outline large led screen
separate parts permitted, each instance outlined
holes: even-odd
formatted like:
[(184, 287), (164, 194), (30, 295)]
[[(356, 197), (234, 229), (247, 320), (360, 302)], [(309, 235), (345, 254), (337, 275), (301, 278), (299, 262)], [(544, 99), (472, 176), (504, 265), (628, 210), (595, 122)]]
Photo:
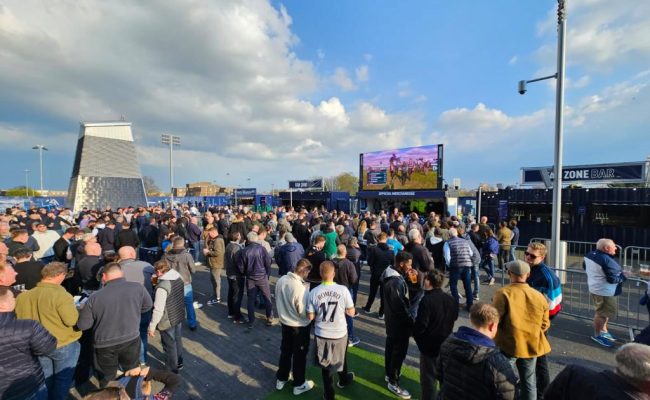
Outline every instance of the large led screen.
[(442, 145), (430, 145), (424, 146), (365, 153), (360, 154), (361, 190), (432, 190), (440, 188), (440, 183), (439, 175), (441, 171)]

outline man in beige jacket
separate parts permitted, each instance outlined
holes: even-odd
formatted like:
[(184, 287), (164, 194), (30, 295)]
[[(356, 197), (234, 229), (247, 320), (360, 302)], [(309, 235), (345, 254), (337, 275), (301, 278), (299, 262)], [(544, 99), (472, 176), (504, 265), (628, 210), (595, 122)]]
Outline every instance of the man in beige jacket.
[(499, 327), (495, 340), (498, 347), (509, 357), (511, 362), (519, 370), (520, 379), (519, 384), (521, 400), (537, 400), (536, 377), (535, 373), (537, 357), (547, 354), (551, 351), (550, 345), (544, 333), (548, 330), (550, 326), (548, 302), (541, 293), (529, 286), (526, 281), (530, 273), (530, 266), (519, 259), (505, 264), (512, 283), (496, 291), (492, 305), (498, 310), (500, 317)]

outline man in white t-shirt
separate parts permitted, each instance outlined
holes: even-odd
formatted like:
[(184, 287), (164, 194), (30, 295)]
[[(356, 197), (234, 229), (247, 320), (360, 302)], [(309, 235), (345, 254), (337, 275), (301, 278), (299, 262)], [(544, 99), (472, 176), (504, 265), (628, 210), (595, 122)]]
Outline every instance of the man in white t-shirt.
[(347, 351), (348, 345), (346, 315), (352, 317), (356, 314), (350, 291), (344, 286), (334, 283), (335, 267), (331, 261), (325, 261), (320, 264), (320, 274), (323, 282), (310, 292), (307, 307), (307, 317), (315, 322), (315, 339), (317, 360), (321, 367), (324, 386), (324, 400), (334, 400), (335, 396), (333, 378), (330, 368), (335, 368), (339, 376), (338, 387), (342, 389), (353, 381), (355, 376), (353, 372), (347, 372)]

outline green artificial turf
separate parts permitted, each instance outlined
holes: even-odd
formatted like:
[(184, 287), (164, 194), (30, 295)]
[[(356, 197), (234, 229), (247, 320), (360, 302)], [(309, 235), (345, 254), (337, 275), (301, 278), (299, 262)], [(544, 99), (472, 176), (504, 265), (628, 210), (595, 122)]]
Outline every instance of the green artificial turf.
[[(339, 389), (336, 384), (339, 377), (335, 376), (335, 386), (336, 398), (340, 400), (353, 400), (398, 399), (395, 395), (388, 391), (385, 381), (384, 359), (383, 354), (379, 354), (362, 349), (358, 347), (348, 348), (348, 369), (356, 374), (354, 382), (344, 389)], [(314, 381), (315, 385), (314, 389), (299, 396), (293, 396), (291, 382), (287, 383), (281, 391), (274, 390), (267, 396), (265, 400), (301, 399), (306, 400), (323, 398), (321, 370), (308, 359), (306, 378)], [(411, 393), (413, 399), (420, 398), (419, 371), (413, 368), (403, 366), (400, 384)]]

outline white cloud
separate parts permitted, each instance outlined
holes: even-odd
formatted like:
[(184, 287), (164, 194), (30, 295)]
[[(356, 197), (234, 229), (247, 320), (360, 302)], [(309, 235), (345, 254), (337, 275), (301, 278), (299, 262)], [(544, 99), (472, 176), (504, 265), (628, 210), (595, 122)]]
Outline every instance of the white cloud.
[(513, 56), (509, 61), (508, 64), (510, 65), (514, 65), (516, 64), (518, 60), (518, 56), (517, 55)]
[[(642, 63), (646, 65), (650, 60), (650, 22), (648, 17), (650, 13), (650, 2), (634, 0), (618, 0), (614, 2), (607, 0), (568, 1), (567, 26), (567, 64), (572, 65), (579, 65), (590, 70), (603, 71), (611, 71), (617, 66), (629, 63)], [(540, 61), (544, 63), (555, 59), (557, 18), (555, 8), (549, 11), (547, 18), (538, 24), (538, 35), (551, 40), (538, 49), (537, 54)]]
[[(167, 152), (158, 142), (161, 132), (171, 132), (182, 137), (182, 146), (175, 154), (176, 182), (220, 179), (224, 168), (230, 169), (230, 178), (256, 175), (298, 178), (321, 174), (324, 161), (332, 174), (342, 170), (356, 171), (359, 151), (369, 147), (378, 148), (418, 144), (425, 125), (423, 115), (411, 113), (390, 113), (362, 99), (347, 106), (336, 95), (323, 99), (312, 99), (319, 84), (329, 78), (319, 76), (310, 62), (299, 58), (293, 50), (300, 40), (291, 32), (292, 18), (284, 7), (274, 8), (268, 0), (217, 0), (207, 3), (185, 0), (157, 3), (157, 7), (128, 1), (104, 2), (100, 1), (43, 3), (34, 0), (0, 4), (0, 104), (13, 104), (16, 109), (28, 111), (39, 118), (14, 116), (11, 123), (0, 120), (0, 142), (4, 145), (23, 140), (42, 142), (53, 149), (52, 153), (65, 154), (71, 171), (79, 120), (112, 120), (124, 115), (132, 122), (143, 173), (166, 180)], [(355, 90), (360, 82), (368, 82), (371, 54), (364, 54), (365, 62), (353, 71), (354, 81), (343, 67), (336, 70), (333, 80), (343, 92)], [(62, 166), (61, 188), (67, 186), (68, 167)], [(319, 61), (325, 57), (325, 50), (315, 52)]]
[(347, 71), (343, 68), (339, 67), (340, 68), (336, 68), (334, 75), (332, 77), (333, 82), (341, 89), (344, 91), (352, 91), (358, 88), (349, 76)]
[(362, 65), (355, 69), (355, 73), (357, 81), (361, 82), (365, 82), (368, 81), (369, 77), (369, 70), (367, 65)]

